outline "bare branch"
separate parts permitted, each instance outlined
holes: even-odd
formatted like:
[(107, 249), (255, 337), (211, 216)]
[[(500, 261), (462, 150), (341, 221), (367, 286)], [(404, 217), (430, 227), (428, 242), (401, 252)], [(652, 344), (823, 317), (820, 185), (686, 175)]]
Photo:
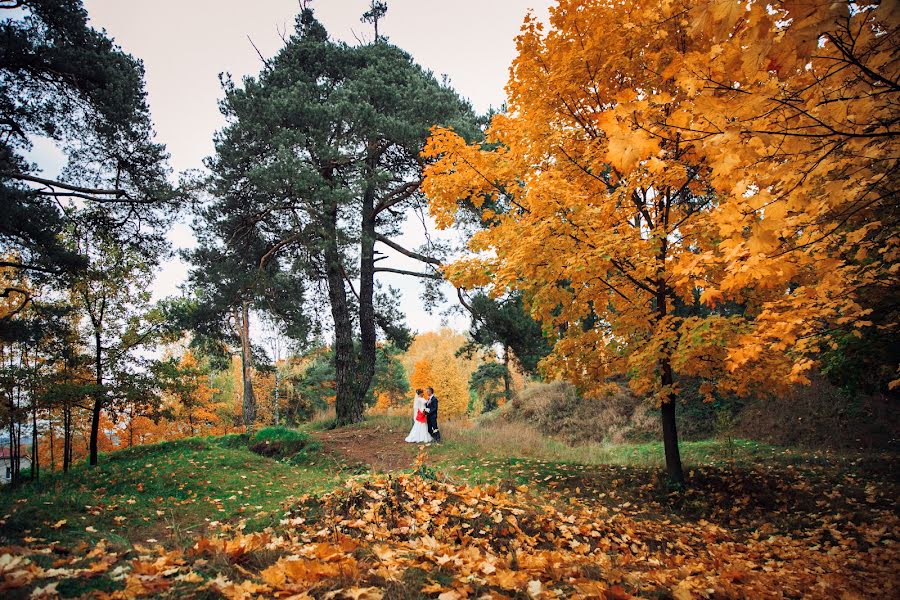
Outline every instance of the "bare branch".
[(421, 278), (439, 280), (443, 280), (443, 278), (440, 274), (434, 273), (424, 273), (405, 270), (385, 267), (379, 267), (374, 269), (374, 272), (385, 272), (406, 275)]
[(56, 187), (72, 191), (88, 194), (122, 196), (127, 194), (124, 190), (116, 189), (106, 189), (88, 188), (42, 178), (20, 173), (0, 172), (0, 176), (15, 179), (33, 182), (52, 187)]
[(381, 234), (376, 234), (376, 240), (381, 242), (400, 253), (411, 258), (430, 264), (439, 266), (443, 263), (437, 259), (423, 255), (405, 248)]

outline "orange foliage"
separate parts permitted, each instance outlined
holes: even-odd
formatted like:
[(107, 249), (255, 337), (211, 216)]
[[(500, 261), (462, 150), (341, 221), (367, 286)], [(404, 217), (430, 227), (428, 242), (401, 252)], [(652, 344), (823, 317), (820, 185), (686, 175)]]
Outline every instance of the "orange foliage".
[(410, 402), (416, 388), (433, 387), (440, 402), (439, 411), (442, 416), (456, 416), (465, 414), (469, 403), (468, 381), (471, 374), (477, 367), (477, 361), (455, 356), (456, 352), (467, 342), (465, 337), (445, 327), (438, 332), (428, 332), (417, 335), (407, 352), (400, 359), (409, 376), (410, 386)]
[[(743, 394), (764, 383), (772, 390), (804, 381), (833, 329), (871, 326), (857, 294), (898, 285), (900, 246), (896, 220), (885, 223), (892, 194), (888, 176), (896, 164), (896, 145), (886, 129), (896, 111), (896, 94), (876, 78), (889, 70), (898, 12), (887, 4), (851, 14), (848, 3), (817, 4), (748, 2), (639, 0), (627, 3), (563, 0), (551, 10), (549, 31), (529, 16), (522, 29), (508, 87), (508, 113), (495, 116), (485, 136), (491, 146), (469, 145), (451, 130), (435, 128), (424, 153), (431, 161), (423, 187), (439, 227), (452, 226), (463, 198), (479, 209), (485, 227), (468, 242), (473, 254), (445, 268), (445, 275), (457, 286), (523, 290), (533, 315), (560, 338), (543, 366), (591, 390), (601, 387), (609, 374), (630, 373), (635, 391), (669, 402), (677, 392), (672, 373), (706, 379), (702, 391), (711, 396), (714, 387)], [(861, 52), (865, 67), (852, 64), (845, 51)]]

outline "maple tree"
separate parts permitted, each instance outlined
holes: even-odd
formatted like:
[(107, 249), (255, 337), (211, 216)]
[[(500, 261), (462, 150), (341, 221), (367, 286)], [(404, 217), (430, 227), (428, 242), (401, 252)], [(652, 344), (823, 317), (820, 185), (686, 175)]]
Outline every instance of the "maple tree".
[[(445, 274), (457, 286), (522, 291), (532, 314), (556, 340), (554, 351), (541, 363), (549, 373), (563, 375), (584, 389), (597, 390), (612, 373), (628, 373), (634, 391), (654, 398), (661, 407), (667, 467), (671, 480), (683, 481), (674, 417), (679, 375), (702, 379), (701, 392), (710, 399), (715, 390), (746, 393), (762, 384), (774, 392), (802, 381), (833, 328), (871, 326), (857, 296), (868, 287), (896, 284), (896, 247), (878, 219), (892, 196), (889, 172), (894, 163), (888, 115), (895, 114), (895, 91), (878, 71), (891, 72), (889, 45), (876, 32), (896, 33), (896, 13), (887, 8), (854, 11), (848, 6), (785, 2), (770, 11), (764, 3), (646, 1), (624, 4), (562, 1), (550, 11), (550, 31), (531, 16), (525, 18), (507, 88), (509, 111), (493, 118), (483, 145), (469, 145), (451, 130), (436, 127), (424, 155), (438, 161), (427, 169), (424, 188), (439, 226), (450, 227), (464, 207), (479, 209), (484, 226), (468, 242), (474, 254), (444, 268)], [(861, 35), (859, 63), (846, 58), (848, 35)], [(833, 109), (832, 130), (820, 123)], [(859, 247), (854, 258), (845, 255), (848, 243)], [(872, 117), (855, 125), (855, 112)]]

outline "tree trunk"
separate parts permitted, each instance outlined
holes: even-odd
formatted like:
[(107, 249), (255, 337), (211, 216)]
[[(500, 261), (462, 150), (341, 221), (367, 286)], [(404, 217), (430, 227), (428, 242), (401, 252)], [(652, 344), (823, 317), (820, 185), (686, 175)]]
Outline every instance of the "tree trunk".
[(362, 211), (362, 221), (360, 247), (360, 290), (359, 294), (360, 352), (356, 386), (356, 400), (359, 404), (361, 413), (374, 375), (377, 356), (376, 347), (376, 327), (374, 305), (374, 247), (376, 239), (375, 188), (376, 142), (370, 142), (370, 153), (367, 159), (365, 172), (367, 181), (363, 196)]
[(239, 327), (240, 331), (241, 351), (243, 394), (242, 412), (244, 424), (247, 432), (252, 433), (254, 428), (256, 415), (256, 401), (252, 384), (252, 353), (249, 330), (249, 302), (243, 301), (241, 309)]
[(353, 341), (353, 326), (347, 301), (343, 265), (337, 237), (338, 213), (336, 201), (331, 201), (326, 209), (326, 217), (323, 222), (324, 254), (329, 297), (335, 332), (335, 345), (336, 395), (335, 404), (337, 425), (346, 425), (363, 421), (362, 401), (357, 396), (356, 386), (357, 380), (357, 364)]
[(38, 439), (38, 431), (36, 414), (37, 410), (34, 392), (33, 389), (31, 394), (32, 408), (32, 449), (31, 480), (34, 481), (39, 478), (39, 466)]
[(10, 449), (10, 485), (15, 486), (18, 482), (18, 466), (17, 461), (18, 449), (18, 445), (16, 441), (14, 421), (14, 406), (12, 402), (12, 396), (10, 396), (11, 399), (10, 406), (9, 429), (10, 439), (9, 445)]
[(131, 405), (131, 411), (129, 423), (129, 448), (134, 447), (134, 429), (135, 409), (135, 405), (133, 402)]
[[(661, 405), (661, 414), (665, 457), (667, 472), (670, 483), (680, 487), (685, 483), (679, 448), (675, 416), (676, 406), (676, 396), (673, 390), (674, 378), (669, 355), (670, 347), (666, 342), (663, 347), (663, 357), (659, 362), (659, 366), (662, 386), (667, 389), (666, 398)], [(670, 289), (667, 284), (665, 275), (668, 241), (667, 235), (662, 235), (659, 240), (659, 251), (657, 255), (656, 280), (656, 324), (663, 322), (667, 315), (667, 302)], [(656, 212), (657, 218), (657, 225), (661, 224), (664, 231), (668, 230), (669, 209), (671, 200), (670, 191), (658, 196)]]
[(55, 445), (54, 431), (54, 427), (52, 415), (52, 411), (49, 407), (47, 412), (49, 427), (48, 433), (50, 446), (49, 447), (50, 459), (50, 463), (51, 473), (55, 471), (55, 450), (54, 443)]
[[(663, 436), (667, 473), (670, 482), (679, 486), (684, 486), (684, 477), (678, 440), (676, 421), (676, 394), (670, 394), (661, 407), (661, 412)], [(662, 385), (667, 386), (673, 385), (673, 377), (669, 358), (664, 358), (661, 365), (662, 373)]]
[(71, 410), (68, 401), (66, 401), (63, 408), (64, 412), (63, 421), (64, 419), (63, 462), (63, 472), (67, 473), (70, 467), (71, 463), (72, 431)]
[(505, 369), (503, 374), (505, 399), (506, 403), (511, 403), (511, 392), (510, 369), (510, 362), (509, 357), (510, 349), (508, 346), (504, 346), (504, 365)]
[(279, 376), (279, 361), (278, 354), (276, 351), (275, 368), (274, 377), (275, 381), (274, 392), (274, 416), (275, 426), (279, 425), (280, 417)]
[(95, 332), (95, 342), (96, 346), (95, 357), (95, 362), (96, 376), (95, 381), (97, 388), (94, 396), (89, 447), (89, 466), (96, 466), (98, 463), (98, 447), (99, 425), (103, 404), (103, 382), (101, 334), (99, 328)]

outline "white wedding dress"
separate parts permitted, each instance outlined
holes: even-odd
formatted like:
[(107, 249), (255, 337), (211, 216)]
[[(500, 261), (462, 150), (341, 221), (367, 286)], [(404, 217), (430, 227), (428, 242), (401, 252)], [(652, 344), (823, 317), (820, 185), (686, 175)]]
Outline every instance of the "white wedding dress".
[(424, 414), (425, 399), (417, 395), (414, 400), (413, 413), (413, 425), (408, 436), (404, 439), (408, 443), (430, 443), (434, 440), (428, 431), (427, 421), (421, 421), (416, 420), (416, 416), (421, 410)]

